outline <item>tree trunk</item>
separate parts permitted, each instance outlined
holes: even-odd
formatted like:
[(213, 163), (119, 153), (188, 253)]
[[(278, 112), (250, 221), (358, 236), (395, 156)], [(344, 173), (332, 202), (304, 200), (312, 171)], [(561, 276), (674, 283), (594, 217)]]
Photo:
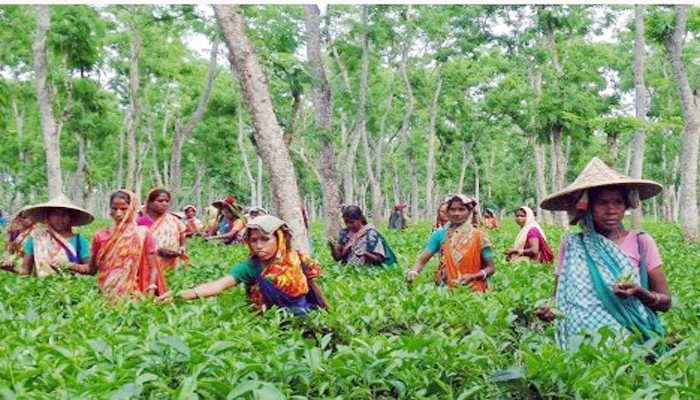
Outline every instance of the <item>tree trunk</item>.
[(313, 92), (313, 100), (315, 115), (315, 126), (320, 138), (319, 150), (321, 169), (324, 218), (326, 236), (332, 238), (336, 237), (341, 228), (340, 207), (340, 190), (336, 165), (336, 157), (332, 132), (332, 102), (331, 89), (327, 77), (322, 57), (321, 46), (320, 11), (317, 5), (305, 5), (305, 19), (307, 34), (307, 56), (312, 66), (312, 74), (314, 79)]
[(199, 163), (196, 167), (196, 179), (194, 187), (196, 206), (202, 213), (204, 209), (204, 205), (202, 201), (202, 183), (204, 179), (205, 175), (205, 167), (203, 163)]
[(619, 153), (618, 136), (616, 132), (611, 131), (607, 133), (607, 143), (612, 163), (615, 165), (619, 157)]
[(47, 62), (46, 35), (50, 25), (50, 9), (48, 5), (38, 5), (37, 10), (37, 22), (34, 41), (32, 47), (34, 63), (35, 79), (37, 98), (39, 104), (41, 125), (46, 156), (48, 189), (48, 197), (53, 198), (62, 192), (62, 184), (61, 156), (59, 138), (59, 133), (53, 113), (50, 96), (47, 89)]
[(400, 65), (400, 71), (405, 87), (408, 104), (405, 112), (403, 121), (400, 132), (401, 143), (406, 157), (407, 170), (411, 184), (411, 201), (410, 205), (411, 215), (414, 219), (418, 219), (418, 180), (415, 165), (415, 154), (414, 150), (410, 148), (408, 140), (410, 125), (410, 120), (414, 111), (415, 105), (415, 100), (413, 94), (406, 67), (408, 58), (408, 54), (411, 46), (411, 42), (410, 38), (405, 38), (406, 42)]
[(78, 145), (78, 163), (75, 176), (74, 195), (74, 200), (80, 207), (85, 207), (88, 193), (88, 185), (86, 185), (86, 179), (88, 175), (87, 148), (87, 141), (80, 132), (76, 132), (73, 134)]
[[(641, 126), (636, 131), (633, 141), (633, 157), (631, 163), (631, 176), (638, 179), (642, 178), (645, 147), (645, 134), (644, 125), (646, 122), (646, 116), (648, 108), (647, 101), (647, 96), (644, 79), (645, 46), (644, 33), (644, 5), (635, 5), (635, 62), (634, 67), (635, 89), (635, 115)], [(632, 211), (632, 225), (633, 229), (641, 229), (643, 216), (642, 208), (641, 206)]]
[(236, 70), (251, 118), (260, 155), (268, 167), (273, 195), (272, 203), (280, 218), (286, 221), (293, 232), (292, 245), (296, 250), (308, 254), (307, 230), (304, 224), (302, 212), (302, 202), (293, 164), (273, 108), (267, 84), (267, 79), (254, 52), (253, 46), (246, 33), (244, 18), (241, 10), (236, 5), (213, 5), (218, 24), (224, 36), (230, 52), (231, 63)]
[(196, 109), (186, 124), (182, 125), (177, 120), (175, 128), (175, 135), (172, 148), (170, 167), (170, 182), (169, 186), (171, 195), (171, 205), (177, 207), (179, 203), (177, 199), (181, 188), (181, 163), (182, 149), (186, 138), (203, 118), (212, 89), (217, 69), (218, 42), (215, 38), (211, 50), (209, 68), (205, 83), (205, 87), (199, 98), (198, 105)]
[(260, 206), (256, 201), (256, 197), (257, 189), (255, 179), (253, 176), (249, 163), (248, 156), (245, 144), (245, 133), (242, 109), (243, 104), (239, 101), (237, 108), (238, 120), (237, 133), (238, 131), (238, 139), (237, 141), (244, 168), (244, 172), (248, 180), (250, 191), (250, 203), (255, 206)]
[(681, 192), (679, 208), (683, 210), (683, 217), (681, 223), (683, 236), (686, 241), (697, 242), (698, 238), (697, 178), (698, 146), (698, 140), (700, 136), (700, 96), (694, 93), (690, 86), (683, 61), (683, 44), (686, 33), (686, 25), (690, 7), (686, 5), (675, 6), (676, 10), (676, 25), (672, 35), (664, 40), (664, 44), (668, 52), (673, 70), (674, 76), (680, 99), (685, 128), (681, 161)]
[[(543, 200), (547, 197), (546, 160), (546, 156), (545, 145), (538, 142), (535, 134), (532, 134), (531, 142), (535, 163), (536, 189), (537, 201), (536, 210), (539, 221), (548, 224), (553, 224), (552, 213), (548, 210), (542, 209), (540, 205)], [(531, 83), (539, 103), (542, 89), (542, 72), (539, 68), (534, 70), (531, 76)], [(536, 114), (533, 112), (531, 123), (534, 127), (535, 123)]]
[[(566, 164), (566, 160), (563, 152), (561, 140), (562, 132), (562, 127), (556, 126), (551, 130), (552, 146), (552, 162), (554, 171), (553, 176), (553, 192), (556, 192), (564, 188), (564, 183)], [(567, 217), (566, 212), (555, 212), (557, 221), (563, 226), (567, 226)]]
[(546, 159), (545, 149), (543, 144), (537, 143), (536, 139), (532, 138), (531, 142), (535, 161), (536, 188), (537, 202), (536, 209), (541, 222), (548, 224), (553, 223), (551, 211), (542, 209), (540, 205), (541, 203), (547, 195), (545, 171)]
[(343, 172), (344, 204), (351, 204), (355, 202), (355, 197), (353, 191), (353, 180), (355, 172), (355, 161), (358, 148), (366, 122), (366, 104), (368, 85), (369, 64), (368, 33), (368, 5), (362, 5), (362, 24), (363, 28), (360, 87), (359, 99), (355, 121), (355, 125), (351, 136), (348, 150), (346, 154)]
[(118, 163), (117, 184), (118, 189), (124, 188), (123, 184), (124, 182), (124, 151), (125, 127), (120, 128), (119, 137)]
[(426, 201), (424, 214), (426, 218), (435, 210), (433, 193), (435, 183), (434, 178), (436, 167), (435, 161), (436, 143), (436, 123), (438, 111), (438, 105), (442, 84), (442, 76), (438, 76), (436, 87), (430, 111), (430, 120), (428, 142), (428, 153), (426, 173)]
[[(153, 175), (155, 182), (155, 186), (160, 187), (164, 187), (165, 185), (163, 178), (160, 172), (158, 156), (157, 146), (153, 137), (152, 129), (149, 122), (149, 126), (145, 129), (147, 142), (153, 148), (153, 153), (151, 157), (151, 167)], [(165, 118), (164, 125), (167, 124), (168, 112), (166, 112)]]
[(466, 145), (462, 144), (462, 156), (463, 156), (460, 168), (460, 175), (458, 183), (457, 193), (463, 193), (464, 182), (466, 175), (466, 170), (468, 166), (470, 158), (470, 155)]
[[(127, 163), (126, 188), (133, 189), (136, 182), (135, 174), (136, 170), (137, 140), (137, 132), (140, 119), (140, 109), (138, 96), (139, 92), (139, 59), (141, 48), (141, 32), (134, 22), (131, 22), (130, 27), (131, 34), (128, 95), (129, 97), (129, 117), (127, 125)], [(131, 6), (135, 13), (139, 6)]]
[(263, 206), (263, 171), (262, 158), (257, 154), (257, 181), (256, 185), (257, 189), (256, 204)]

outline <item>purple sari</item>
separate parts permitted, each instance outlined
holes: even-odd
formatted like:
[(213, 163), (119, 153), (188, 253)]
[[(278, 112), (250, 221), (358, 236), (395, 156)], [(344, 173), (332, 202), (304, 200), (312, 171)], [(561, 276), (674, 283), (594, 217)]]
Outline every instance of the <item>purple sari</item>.
[(261, 273), (263, 269), (259, 259), (256, 257), (252, 257), (257, 273), (255, 278), (261, 295), (268, 306), (273, 305), (284, 308), (296, 316), (304, 316), (310, 311), (317, 308), (327, 308), (327, 302), (320, 290), (313, 280), (309, 278), (306, 272), (306, 265), (302, 263), (302, 270), (307, 277), (309, 290), (305, 295), (294, 297), (288, 295), (277, 288), (274, 284), (263, 277)]

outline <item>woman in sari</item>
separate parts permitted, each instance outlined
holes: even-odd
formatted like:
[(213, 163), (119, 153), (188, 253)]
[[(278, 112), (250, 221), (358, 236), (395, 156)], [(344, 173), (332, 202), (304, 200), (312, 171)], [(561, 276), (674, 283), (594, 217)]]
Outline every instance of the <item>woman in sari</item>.
[(494, 211), (492, 209), (486, 208), (482, 214), (482, 219), (480, 222), (480, 227), (487, 229), (498, 229), (498, 220), (496, 219)]
[[(569, 211), (571, 224), (579, 223), (583, 232), (566, 236), (560, 245), (559, 260), (555, 269), (555, 305), (566, 317), (557, 322), (556, 340), (562, 348), (571, 348), (579, 341), (571, 339), (606, 326), (623, 338), (636, 333), (643, 340), (661, 337), (665, 333), (655, 312), (670, 310), (671, 298), (658, 249), (652, 237), (646, 233), (626, 230), (622, 222), (626, 210), (638, 207), (641, 200), (652, 197), (661, 192), (662, 188), (657, 182), (632, 178), (614, 171), (597, 158), (593, 158), (575, 181), (568, 187), (547, 197), (541, 204), (544, 209)], [(556, 317), (548, 305), (541, 305), (537, 311), (537, 316), (544, 321), (552, 321)]]
[(372, 225), (368, 223), (361, 209), (358, 206), (351, 205), (343, 207), (342, 214), (346, 227), (340, 231), (338, 243), (329, 240), (329, 246), (334, 260), (339, 261), (343, 264), (359, 266), (362, 265), (376, 265), (391, 266), (396, 264), (396, 258), (391, 248), (385, 239)]
[(509, 261), (514, 262), (518, 262), (531, 261), (541, 263), (552, 263), (554, 258), (552, 250), (547, 242), (545, 233), (536, 220), (532, 209), (526, 206), (522, 206), (516, 211), (515, 215), (516, 223), (522, 228), (516, 237), (512, 248), (505, 252)]
[[(315, 308), (328, 308), (327, 303), (320, 289), (313, 280), (322, 274), (320, 266), (306, 256), (290, 248), (291, 232), (285, 222), (271, 215), (264, 215), (251, 220), (246, 226), (243, 237), (250, 250), (250, 257), (234, 266), (227, 275), (219, 279), (179, 292), (179, 296), (188, 300), (214, 296), (240, 283), (245, 285), (247, 294), (254, 308), (262, 312), (272, 306), (277, 306), (285, 309), (295, 315), (304, 315)], [(168, 293), (160, 297), (164, 300), (170, 298), (172, 294)]]
[(97, 273), (100, 291), (111, 298), (132, 297), (147, 293), (152, 296), (161, 295), (167, 291), (164, 275), (157, 261), (157, 245), (154, 237), (147, 227), (137, 225), (136, 221), (138, 214), (138, 201), (135, 194), (127, 190), (119, 190), (110, 196), (110, 215), (114, 221), (114, 226), (100, 230), (95, 234), (91, 251), (92, 256), (89, 273)]
[(151, 189), (148, 194), (144, 214), (138, 221), (137, 225), (147, 226), (155, 239), (157, 246), (157, 256), (156, 258), (159, 268), (164, 271), (168, 271), (173, 269), (177, 266), (178, 260), (186, 261), (185, 234), (186, 229), (180, 218), (168, 211), (171, 197), (169, 192), (164, 189)]
[(2, 269), (12, 272), (17, 273), (21, 272), (25, 254), (24, 249), (25, 244), (35, 230), (36, 223), (24, 213), (25, 207), (16, 212), (10, 221), (8, 228), (8, 241), (5, 254), (2, 263)]
[(495, 265), (489, 239), (486, 233), (474, 227), (470, 221), (473, 211), (476, 206), (476, 200), (471, 197), (460, 194), (456, 194), (447, 199), (449, 224), (439, 229), (432, 234), (424, 251), (419, 257), (414, 266), (407, 274), (408, 283), (412, 283), (435, 253), (440, 253), (440, 262), (434, 276), (437, 285), (446, 285), (451, 288), (458, 284), (469, 285), (474, 291), (483, 292), (487, 291), (487, 278), (495, 273)]
[(225, 244), (243, 243), (241, 234), (245, 226), (246, 221), (245, 217), (241, 214), (242, 207), (235, 202), (235, 197), (230, 195), (225, 199), (211, 204), (218, 209), (219, 213), (215, 224), (209, 226), (207, 240), (214, 241), (221, 241)]
[(447, 196), (440, 204), (437, 211), (436, 221), (434, 225), (434, 231), (441, 228), (449, 223), (448, 206), (447, 200), (451, 197)]
[(185, 206), (183, 210), (185, 214), (185, 236), (189, 237), (201, 234), (204, 227), (203, 223), (196, 217), (197, 211), (196, 207), (190, 204)]
[(30, 237), (24, 243), (24, 257), (21, 274), (31, 274), (41, 277), (52, 275), (65, 270), (80, 273), (86, 273), (90, 259), (89, 244), (86, 238), (79, 234), (74, 234), (72, 227), (86, 225), (93, 221), (94, 217), (87, 211), (79, 207), (64, 195), (60, 195), (43, 204), (27, 207), (24, 212), (28, 217), (38, 222), (45, 222), (46, 227), (36, 228)]

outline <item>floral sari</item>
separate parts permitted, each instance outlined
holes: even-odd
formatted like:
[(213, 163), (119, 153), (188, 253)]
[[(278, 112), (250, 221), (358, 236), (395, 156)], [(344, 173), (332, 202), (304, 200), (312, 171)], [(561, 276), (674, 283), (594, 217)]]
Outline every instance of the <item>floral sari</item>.
[[(482, 231), (474, 228), (470, 222), (466, 222), (453, 231), (448, 227), (445, 241), (441, 248), (440, 255), (440, 262), (438, 268), (435, 273), (435, 281), (439, 284), (445, 284), (451, 288), (455, 286), (455, 281), (458, 281), (461, 276), (467, 274), (476, 274), (481, 270), (482, 262), (482, 249), (491, 246), (488, 238)], [(473, 291), (484, 292), (488, 289), (485, 280), (475, 280), (470, 283)]]
[(322, 272), (320, 266), (308, 257), (293, 250), (289, 250), (283, 230), (279, 229), (275, 232), (278, 242), (278, 250), (272, 263), (264, 268), (257, 257), (251, 257), (257, 272), (254, 284), (246, 285), (246, 291), (254, 307), (259, 310), (264, 310), (268, 307), (274, 305), (285, 308), (296, 315), (304, 315), (309, 311), (316, 308), (328, 308), (328, 304), (320, 288), (314, 281)]
[(44, 277), (56, 274), (63, 265), (70, 263), (80, 263), (79, 252), (66, 238), (59, 234), (51, 228), (47, 227), (36, 230), (33, 235), (34, 241), (34, 274), (40, 277)]
[(385, 257), (382, 265), (389, 266), (396, 264), (396, 258), (390, 246), (383, 236), (371, 225), (367, 224), (355, 233), (351, 233), (347, 228), (340, 231), (339, 238), (339, 244), (349, 249), (341, 261), (343, 264), (360, 266), (359, 265), (367, 265), (365, 258), (357, 255), (357, 253), (366, 252), (375, 254), (379, 254)]
[(569, 348), (573, 346), (572, 338), (586, 331), (596, 331), (603, 327), (609, 327), (622, 338), (638, 332), (644, 340), (665, 335), (664, 331), (656, 314), (635, 297), (621, 299), (613, 293), (611, 286), (618, 281), (623, 274), (632, 274), (635, 280), (648, 290), (648, 278), (643, 253), (640, 257), (641, 262), (638, 269), (617, 244), (596, 232), (593, 227), (592, 217), (589, 211), (582, 220), (585, 232), (567, 237), (567, 246), (557, 289), (556, 300), (557, 307), (565, 314), (565, 318), (557, 322), (556, 340), (560, 347)]
[[(154, 220), (150, 230), (156, 241), (158, 248), (162, 248), (174, 251), (178, 251), (182, 245), (181, 240), (181, 235), (185, 232), (186, 228), (178, 217), (168, 212), (166, 212)], [(168, 271), (175, 268), (179, 259), (185, 261), (189, 258), (183, 254), (179, 256), (167, 258), (159, 255), (156, 257), (160, 269), (164, 271)]]
[[(120, 223), (111, 230), (109, 236), (93, 256), (98, 267), (98, 283), (101, 291), (109, 297), (116, 298), (134, 295), (139, 292), (147, 293), (151, 272), (150, 265), (147, 258), (146, 239), (148, 228), (136, 225), (136, 219), (138, 207), (135, 194), (126, 190), (120, 190), (129, 195), (130, 199), (129, 207)], [(162, 268), (154, 266), (158, 269), (156, 283), (156, 295), (164, 294), (167, 290)]]

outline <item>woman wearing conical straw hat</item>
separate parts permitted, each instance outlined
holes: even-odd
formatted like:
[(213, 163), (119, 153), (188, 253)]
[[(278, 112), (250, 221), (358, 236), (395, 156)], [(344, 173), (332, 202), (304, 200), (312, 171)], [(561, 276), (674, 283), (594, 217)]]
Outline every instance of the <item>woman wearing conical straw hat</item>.
[(61, 194), (45, 203), (27, 207), (22, 213), (37, 222), (45, 222), (46, 226), (37, 229), (25, 243), (24, 248), (25, 255), (21, 274), (32, 274), (42, 277), (55, 274), (61, 270), (65, 270), (85, 274), (89, 273), (90, 250), (88, 241), (84, 236), (73, 233), (72, 227), (86, 225), (92, 222), (95, 218), (89, 212), (79, 207), (64, 195)]
[[(573, 183), (566, 188), (545, 198), (541, 204), (542, 208), (551, 210), (568, 211), (571, 224), (579, 223), (583, 232), (566, 236), (560, 245), (559, 259), (556, 265), (555, 300), (556, 307), (564, 314), (564, 318), (557, 321), (557, 343), (564, 348), (571, 348), (578, 342), (574, 337), (606, 326), (622, 338), (636, 334), (642, 341), (663, 336), (664, 331), (655, 312), (666, 311), (671, 307), (671, 298), (658, 249), (650, 234), (625, 229), (622, 222), (625, 210), (638, 207), (640, 201), (655, 196), (663, 189), (658, 183), (648, 180), (634, 179), (613, 170), (597, 158), (593, 158)], [(537, 314), (540, 319), (551, 322), (556, 317), (551, 304), (538, 306)]]

